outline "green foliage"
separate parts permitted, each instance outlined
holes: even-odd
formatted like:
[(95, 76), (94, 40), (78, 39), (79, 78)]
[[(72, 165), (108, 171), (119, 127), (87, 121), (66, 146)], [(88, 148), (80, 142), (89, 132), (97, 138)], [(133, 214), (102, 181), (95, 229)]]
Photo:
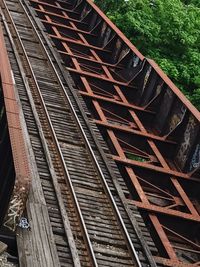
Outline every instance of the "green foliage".
[(127, 158), (133, 160), (141, 162), (145, 162), (148, 160), (139, 156), (137, 156), (131, 153), (126, 153)]
[(183, 3), (187, 5), (193, 5), (197, 7), (200, 7), (200, 1), (198, 0), (182, 0)]
[(100, 6), (107, 14), (110, 18), (125, 34), (142, 53), (146, 56), (154, 59), (169, 76), (196, 106), (196, 107), (200, 109), (200, 28), (200, 0), (116, 0), (96, 0), (96, 4)]

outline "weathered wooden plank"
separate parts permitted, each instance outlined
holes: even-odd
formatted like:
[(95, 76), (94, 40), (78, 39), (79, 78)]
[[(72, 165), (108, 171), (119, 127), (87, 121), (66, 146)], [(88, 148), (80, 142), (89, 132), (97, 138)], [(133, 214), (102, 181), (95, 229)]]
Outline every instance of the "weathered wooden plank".
[(19, 259), (21, 267), (28, 267), (26, 266), (35, 267), (42, 267), (47, 266), (51, 267), (60, 266), (59, 260), (55, 246), (53, 235), (49, 219), (47, 207), (44, 205), (37, 203), (31, 203), (27, 202), (27, 210), (29, 221), (31, 228), (30, 230), (20, 229), (18, 231), (18, 236), (17, 241), (19, 249)]

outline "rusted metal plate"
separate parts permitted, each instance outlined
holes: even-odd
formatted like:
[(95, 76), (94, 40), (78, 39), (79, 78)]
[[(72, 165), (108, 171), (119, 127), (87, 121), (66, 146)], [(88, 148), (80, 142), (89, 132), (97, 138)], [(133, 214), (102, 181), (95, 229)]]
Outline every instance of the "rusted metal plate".
[[(12, 155), (14, 163), (14, 171), (15, 179), (14, 190), (13, 188), (13, 184), (10, 184), (11, 189), (7, 189), (13, 196), (4, 196), (6, 199), (11, 197), (7, 213), (5, 217), (4, 224), (6, 226), (14, 232), (17, 223), (25, 207), (26, 201), (28, 195), (30, 182), (30, 173), (28, 156), (28, 152), (25, 144), (23, 132), (21, 127), (19, 109), (15, 94), (14, 86), (14, 82), (12, 76), (10, 64), (8, 59), (7, 52), (5, 47), (3, 33), (0, 27), (0, 68), (1, 84), (3, 93), (3, 97), (5, 108), (10, 142), (12, 151)], [(8, 179), (12, 179), (9, 176)], [(6, 185), (9, 186), (9, 184)]]

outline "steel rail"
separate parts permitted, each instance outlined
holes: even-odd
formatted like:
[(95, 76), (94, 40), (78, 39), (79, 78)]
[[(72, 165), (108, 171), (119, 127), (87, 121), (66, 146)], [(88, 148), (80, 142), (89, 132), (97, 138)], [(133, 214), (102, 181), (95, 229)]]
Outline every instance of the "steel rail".
[[(43, 43), (31, 20), (31, 23), (39, 39), (48, 58), (51, 63), (53, 69), (62, 88), (66, 98), (69, 104), (80, 130), (85, 141), (89, 151), (93, 159), (102, 180), (107, 191), (109, 197), (112, 203), (114, 210), (116, 213), (123, 230), (128, 242), (134, 257), (138, 265), (138, 267), (142, 267), (139, 258), (130, 238), (129, 234), (124, 223), (118, 208), (113, 197), (109, 187), (107, 183), (103, 173), (94, 153), (89, 141), (81, 124), (71, 101), (65, 90), (65, 89), (61, 80), (50, 57), (49, 56)], [(23, 6), (23, 8), (27, 15), (28, 16), (27, 12)], [(21, 0), (18, 1), (23, 5)]]
[[(49, 55), (34, 25), (31, 20), (30, 21), (35, 32), (47, 56), (56, 75), (61, 87), (62, 87), (63, 91), (71, 109), (76, 120), (78, 126), (82, 135), (83, 136), (88, 149), (96, 166), (107, 192), (112, 204), (115, 212), (121, 225), (130, 248), (138, 266), (138, 267), (142, 267), (142, 266), (137, 253), (132, 243), (131, 239), (124, 223), (121, 215), (113, 197), (100, 166), (97, 160), (89, 141), (82, 126), (78, 117), (71, 101), (69, 97), (66, 92), (62, 82)], [(21, 0), (19, 0), (19, 1), (23, 8), (28, 18), (29, 18), (28, 14), (23, 5)]]
[[(90, 239), (81, 211), (73, 186), (71, 181), (69, 172), (65, 163), (65, 161), (57, 138), (47, 110), (46, 105), (41, 94), (40, 89), (33, 71), (29, 60), (23, 44), (17, 30), (9, 11), (6, 4), (4, 0), (3, 0), (10, 18), (13, 26), (15, 28), (16, 34), (20, 43), (23, 52), (26, 60), (28, 64), (29, 70), (30, 71), (38, 93), (48, 122), (51, 132), (53, 138), (56, 145), (56, 148), (59, 153), (59, 156), (61, 160), (66, 176), (68, 180), (67, 180), (69, 184), (72, 195), (73, 196), (77, 211), (80, 218), (79, 218), (81, 222), (83, 230), (86, 240), (89, 250), (90, 256), (92, 260), (92, 266), (97, 267), (98, 267), (98, 265), (96, 259)], [(73, 259), (75, 263), (76, 261), (75, 255)], [(80, 266), (81, 265), (77, 264), (76, 267)], [(27, 16), (29, 20), (30, 20), (28, 16)], [(73, 251), (71, 251), (72, 253), (73, 255)]]
[[(114, 212), (117, 216), (117, 218), (121, 225), (121, 227), (127, 240), (129, 249), (132, 253), (132, 255), (137, 264), (138, 267), (142, 267), (139, 258), (130, 238), (129, 234), (124, 223), (118, 208), (113, 197), (100, 166), (98, 162), (90, 144), (83, 128), (78, 117), (71, 101), (69, 97), (66, 92), (62, 82), (48, 53), (35, 27), (21, 1), (19, 2), (31, 24), (40, 43), (41, 44), (54, 72), (67, 100), (74, 117), (79, 128), (86, 145), (94, 162), (98, 171), (99, 175), (101, 178), (104, 186), (112, 204)], [(11, 16), (9, 10), (8, 11), (11, 19), (14, 26), (22, 47), (26, 59), (29, 65), (30, 70), (36, 86), (41, 101), (47, 118), (48, 122), (50, 128), (60, 157), (69, 182), (71, 191), (72, 191), (75, 203), (76, 203), (78, 212), (80, 217), (87, 241), (93, 263), (93, 266), (98, 266), (93, 249), (90, 239), (81, 211), (72, 183), (70, 179), (70, 175), (64, 160), (61, 149), (54, 130), (44, 101), (34, 74), (29, 60), (26, 54), (26, 52), (22, 42), (13, 21)], [(4, 2), (6, 7), (5, 0)]]
[[(99, 173), (107, 192), (112, 204), (115, 212), (121, 225), (124, 232), (124, 234), (128, 242), (130, 250), (131, 250), (132, 254), (134, 257), (138, 266), (138, 267), (142, 267), (142, 266), (137, 253), (134, 247), (128, 232), (124, 223), (122, 217), (116, 204), (112, 194), (104, 176), (104, 175), (98, 162), (88, 139), (82, 126), (78, 117), (71, 101), (69, 97), (66, 92), (62, 82), (48, 53), (32, 21), (30, 19), (30, 21), (35, 32), (48, 58), (60, 84), (62, 88), (66, 98), (69, 104), (75, 118), (78, 126), (82, 135), (83, 136), (89, 151), (91, 155)], [(19, 0), (19, 1), (23, 8), (28, 18), (29, 18), (28, 14), (26, 10), (23, 5), (21, 0)]]
[[(49, 171), (52, 177), (53, 185), (54, 185), (55, 193), (57, 197), (58, 203), (63, 221), (63, 223), (66, 235), (70, 240), (69, 245), (74, 246), (71, 249), (71, 253), (74, 261), (74, 265), (77, 267), (81, 267), (80, 261), (73, 237), (73, 235), (70, 229), (69, 230), (70, 224), (69, 219), (66, 211), (64, 207), (64, 202), (62, 198), (61, 190), (58, 182), (57, 179), (56, 174), (53, 168), (53, 164), (51, 159), (49, 150), (47, 142), (45, 140), (44, 134), (42, 130), (42, 126), (39, 120), (39, 117), (36, 109), (34, 103), (34, 101), (31, 94), (29, 86), (28, 87), (26, 79), (22, 68), (23, 68), (18, 54), (17, 53), (17, 48), (16, 48), (14, 43), (8, 26), (1, 8), (0, 9), (0, 13), (2, 17), (2, 20), (4, 25), (13, 49), (17, 62), (19, 66), (20, 72), (22, 76), (22, 79), (26, 88), (28, 97), (32, 111), (34, 115), (34, 119), (35, 119), (39, 134), (40, 137), (42, 142), (43, 148), (46, 154), (47, 160), (49, 167)], [(20, 99), (17, 100), (20, 101)]]

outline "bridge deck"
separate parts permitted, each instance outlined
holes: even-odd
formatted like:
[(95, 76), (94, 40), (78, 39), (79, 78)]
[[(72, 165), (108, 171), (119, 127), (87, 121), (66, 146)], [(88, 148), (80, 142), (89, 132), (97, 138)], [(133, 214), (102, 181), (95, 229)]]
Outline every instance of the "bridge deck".
[(27, 216), (32, 230), (19, 229), (18, 245), (20, 249), (19, 260), (22, 266), (157, 266), (198, 266), (200, 259), (199, 233), (200, 211), (199, 205), (200, 159), (200, 114), (162, 71), (154, 61), (145, 58), (90, 0), (69, 1), (43, 0), (17, 1), (5, 0), (1, 2), (4, 18), (2, 22), (9, 57), (26, 124), (28, 141), (34, 172), (32, 176), (32, 186), (27, 206)]

